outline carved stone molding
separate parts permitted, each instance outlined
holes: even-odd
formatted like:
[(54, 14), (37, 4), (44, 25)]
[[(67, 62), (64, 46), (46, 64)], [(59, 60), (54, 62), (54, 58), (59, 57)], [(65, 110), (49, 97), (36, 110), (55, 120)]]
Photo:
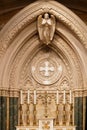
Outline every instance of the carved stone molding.
[(74, 93), (74, 97), (86, 97), (87, 95), (87, 90), (83, 89), (85, 90), (80, 89), (82, 90), (75, 90)]
[[(20, 90), (10, 90), (10, 91), (5, 89), (0, 89), (0, 96), (5, 96), (5, 97), (20, 97)], [(74, 90), (74, 91), (72, 91), (73, 92), (73, 97), (86, 97), (87, 96), (87, 89), (85, 89), (83, 90), (82, 88), (81, 90)], [(56, 100), (56, 97), (55, 94), (57, 93), (55, 91), (49, 91), (49, 94), (50, 95), (49, 98), (54, 98)], [(33, 102), (33, 98), (32, 97), (33, 97), (33, 93), (31, 94), (32, 96), (31, 96), (31, 99), (30, 102), (32, 103)], [(39, 98), (43, 98), (40, 96), (39, 95), (37, 96), (39, 100)], [(61, 99), (63, 99), (63, 96), (61, 96), (62, 93), (60, 94)], [(26, 92), (22, 91), (27, 94), (27, 91)], [(39, 91), (41, 95), (41, 92), (44, 93), (41, 91), (41, 92)], [(61, 91), (61, 92), (63, 92)], [(67, 91), (66, 91), (67, 92)], [(38, 92), (37, 92), (38, 93)], [(68, 99), (69, 100), (69, 99)], [(60, 101), (61, 102), (61, 101)]]
[[(9, 22), (7, 26), (11, 25), (5, 32), (5, 28), (6, 28), (8, 27), (4, 27), (4, 28), (1, 32), (1, 37), (0, 42), (2, 46), (0, 47), (1, 49), (0, 48), (1, 53), (0, 54), (4, 53), (4, 52), (11, 42), (20, 31), (29, 24), (33, 22), (37, 17), (40, 13), (41, 14), (45, 12), (48, 12), (54, 14), (58, 20), (65, 24), (67, 26), (74, 32), (84, 45), (85, 47), (87, 46), (86, 43), (86, 31), (87, 33), (86, 25), (74, 14), (69, 10), (60, 4), (54, 1), (42, 2), (44, 1), (39, 1), (32, 4), (28, 6), (30, 7), (27, 7), (16, 16)], [(12, 22), (14, 21), (15, 18), (16, 20), (16, 22)], [(5, 33), (3, 37), (3, 35), (4, 31)], [(4, 45), (3, 43), (4, 40)], [(32, 11), (31, 9), (32, 7)]]
[(0, 96), (11, 97), (19, 97), (19, 93), (20, 94), (18, 90), (12, 90), (0, 89)]
[(35, 80), (41, 84), (48, 85), (49, 85), (53, 84), (59, 80), (62, 75), (63, 70), (63, 66), (61, 61), (54, 52), (53, 52), (50, 48), (48, 52), (44, 52), (44, 50), (43, 48), (41, 54), (38, 53), (38, 54), (33, 60), (31, 64), (31, 69), (30, 67), (32, 75)]
[[(19, 13), (11, 20), (8, 23), (1, 31), (0, 34), (0, 70), (1, 74), (0, 75), (0, 84), (1, 88), (14, 89), (14, 88), (18, 89), (23, 88), (27, 89), (28, 88), (34, 88), (34, 84), (38, 88), (42, 87), (40, 86), (41, 84), (43, 89), (44, 87), (44, 83), (43, 85), (42, 80), (38, 81), (41, 77), (37, 73), (35, 78), (35, 73), (32, 73), (31, 70), (30, 65), (34, 58), (41, 49), (44, 50), (44, 45), (41, 44), (39, 40), (37, 28), (37, 19), (39, 15), (42, 15), (47, 12), (50, 14), (54, 15), (56, 19), (56, 29), (55, 33), (54, 38), (51, 45), (49, 45), (50, 49), (56, 53), (60, 58), (66, 71), (65, 70), (63, 74), (57, 75), (57, 77), (61, 77), (61, 81), (60, 78), (56, 80), (55, 79), (55, 77), (52, 77), (55, 81), (55, 86), (53, 81), (51, 84), (51, 88), (55, 88), (54, 89), (58, 87), (63, 86), (64, 82), (64, 78), (66, 75), (67, 86), (72, 88), (73, 89), (77, 88), (78, 89), (82, 89), (86, 88), (87, 78), (87, 70), (86, 68), (87, 64), (87, 60), (86, 56), (87, 54), (86, 50), (87, 46), (86, 42), (87, 40), (86, 34), (87, 32), (86, 25), (75, 15), (69, 10), (60, 4), (54, 1), (50, 1), (46, 2), (42, 1), (38, 1), (28, 6)], [(56, 68), (54, 64), (59, 65), (57, 59), (56, 62), (54, 60), (50, 61), (52, 66), (51, 65), (50, 74), (54, 75), (53, 74), (54, 68)], [(45, 64), (45, 76), (49, 76), (48, 69), (49, 71), (48, 64), (49, 63)], [(43, 67), (41, 62), (37, 59), (34, 66), (38, 68), (39, 65), (35, 65), (40, 63), (41, 67)], [(41, 75), (44, 76), (44, 72), (40, 72)], [(37, 79), (37, 74), (39, 79)]]
[[(34, 85), (32, 82), (35, 82), (34, 80), (32, 81), (31, 69), (33, 69), (30, 66), (32, 59), (33, 58), (36, 56), (37, 52), (37, 51), (33, 53), (33, 56), (31, 52), (29, 52), (29, 47), (28, 49), (29, 44), (27, 43), (25, 47), (22, 48), (24, 49), (20, 49), (22, 50), (18, 53), (18, 57), (16, 54), (16, 58), (12, 65), (10, 67), (9, 65), (10, 71), (9, 84), (7, 85), (11, 88), (16, 88), (14, 87), (21, 89), (19, 88), (23, 88), (23, 87), (27, 89), (30, 85), (33, 89)], [(51, 49), (51, 57), (53, 57), (52, 49), (55, 53), (57, 51), (58, 55), (62, 58), (61, 59), (64, 63), (67, 69), (67, 71), (63, 73), (62, 78), (65, 76), (63, 75), (67, 75), (69, 83), (69, 85), (72, 89), (76, 87), (77, 89), (78, 87), (82, 88), (83, 84), (82, 79), (82, 75), (79, 67), (79, 63), (78, 59), (72, 50), (67, 44), (67, 43), (62, 40), (62, 39), (58, 37), (58, 41), (56, 40), (54, 40), (54, 45), (57, 45), (57, 43), (61, 43), (58, 45), (58, 49), (61, 50), (60, 53), (54, 48), (56, 47), (50, 47)], [(39, 60), (43, 58), (44, 60), (44, 55), (46, 55), (45, 53), (41, 53), (37, 56), (39, 56), (36, 60), (36, 61), (33, 61), (33, 63), (35, 62), (34, 67), (36, 63), (40, 61)], [(63, 79), (61, 81), (61, 82), (58, 79), (58, 85), (57, 82), (55, 86), (60, 87)], [(42, 46), (40, 49), (39, 47), (38, 54), (42, 47), (43, 52), (45, 50)], [(39, 44), (38, 40), (37, 43), (36, 41), (37, 37), (36, 39), (35, 37), (34, 42)], [(38, 85), (36, 82), (35, 85), (35, 87), (36, 85), (38, 89)], [(75, 80), (79, 81), (78, 82), (76, 85), (75, 81), (76, 82)], [(64, 58), (63, 54), (63, 52), (66, 56)], [(75, 76), (73, 79), (73, 75), (75, 72)], [(18, 81), (17, 78), (17, 77), (19, 77)], [(79, 83), (81, 85), (79, 87), (79, 85)], [(55, 54), (54, 57), (56, 58)], [(42, 57), (39, 57), (41, 56), (42, 54)], [(68, 57), (68, 59), (65, 58)], [(70, 60), (71, 58), (72, 60), (72, 61)], [(38, 75), (38, 74), (39, 73), (35, 74)], [(40, 86), (39, 86), (40, 88), (42, 87)], [(22, 58), (22, 63), (21, 61)], [(74, 63), (74, 68), (73, 66)], [(78, 75), (79, 72), (79, 77)], [(27, 87), (26, 85), (27, 82)], [(19, 64), (19, 68), (18, 66)], [(32, 64), (31, 66), (33, 66)], [(33, 47), (33, 44), (32, 45)], [(26, 53), (27, 52), (29, 53)], [(69, 65), (70, 64), (72, 65)], [(55, 90), (55, 87), (54, 88)]]

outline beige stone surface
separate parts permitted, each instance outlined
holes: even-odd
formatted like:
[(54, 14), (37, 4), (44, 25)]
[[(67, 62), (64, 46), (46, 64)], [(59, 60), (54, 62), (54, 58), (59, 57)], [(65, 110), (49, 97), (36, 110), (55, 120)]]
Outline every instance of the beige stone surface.
[[(73, 110), (69, 109), (65, 110), (64, 108), (67, 103), (69, 103), (68, 105), (74, 105), (74, 97), (87, 96), (87, 26), (73, 13), (68, 9), (55, 1), (38, 1), (30, 5), (25, 8), (12, 18), (4, 27), (0, 32), (0, 95), (9, 96), (14, 97), (15, 96), (20, 98), (20, 90), (24, 91), (23, 92), (23, 100), (25, 95), (27, 95), (27, 91), (30, 90), (30, 102), (27, 109), (27, 103), (23, 102), (22, 107), (22, 111), (19, 110), (20, 115), (23, 117), (22, 121), (23, 125), (27, 125), (27, 117), (31, 126), (38, 124), (39, 118), (44, 117), (44, 112), (46, 117), (54, 118), (53, 119), (56, 125), (59, 124), (62, 128), (62, 124), (70, 125), (70, 119), (73, 125), (69, 128), (74, 130), (75, 126), (73, 126), (74, 119), (71, 119), (70, 114), (74, 115), (73, 114)], [(38, 33), (38, 25), (37, 27), (38, 20), (38, 16), (45, 14), (46, 13), (50, 14), (49, 20), (52, 22), (52, 16), (54, 16), (56, 23), (54, 27), (53, 22), (51, 26), (56, 28), (55, 31), (52, 31), (52, 41), (50, 41), (49, 36), (45, 35), (46, 44), (42, 44), (44, 40), (41, 40)], [(57, 89), (59, 92), (59, 104), (56, 103), (56, 93)], [(70, 104), (70, 90), (72, 91), (71, 100), (72, 104)], [(68, 113), (67, 119), (63, 119), (66, 113)], [(58, 107), (62, 104), (63, 108), (58, 110)], [(47, 40), (51, 42), (51, 44), (48, 44)], [(58, 117), (58, 112), (60, 112), (60, 117)], [(34, 94), (34, 90), (36, 91), (36, 95)], [(51, 31), (48, 31), (50, 36)], [(45, 28), (41, 26), (42, 30)], [(28, 115), (25, 113), (30, 112)], [(46, 33), (46, 27), (44, 32)], [(36, 97), (36, 103), (34, 102)], [(47, 23), (47, 28), (49, 25)], [(62, 129), (61, 127), (57, 129)], [(65, 96), (64, 94), (65, 91)]]

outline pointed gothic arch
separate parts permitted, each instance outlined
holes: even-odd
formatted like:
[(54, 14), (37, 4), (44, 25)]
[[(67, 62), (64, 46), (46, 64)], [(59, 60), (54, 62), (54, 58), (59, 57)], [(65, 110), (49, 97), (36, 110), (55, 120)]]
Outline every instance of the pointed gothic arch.
[[(15, 96), (19, 97), (19, 93), (20, 89), (28, 89), (30, 86), (30, 89), (34, 89), (34, 88), (38, 90), (40, 89), (49, 88), (53, 90), (57, 90), (61, 83), (64, 77), (66, 76), (69, 81), (69, 86), (73, 91), (75, 96), (87, 96), (87, 85), (86, 87), (87, 81), (87, 56), (87, 26), (73, 13), (68, 9), (59, 3), (55, 1), (49, 0), (51, 1), (38, 1), (28, 6), (21, 11), (10, 20), (1, 31), (0, 34), (0, 90), (6, 91), (8, 90), (7, 96), (8, 94), (9, 96), (9, 89), (11, 93), (10, 96)], [(52, 62), (51, 63), (53, 64), (57, 62), (58, 62), (62, 65), (63, 69), (63, 71), (59, 78), (54, 77), (52, 77), (57, 79), (56, 81), (52, 79), (52, 83), (42, 83), (42, 79), (34, 77), (31, 73), (31, 65), (35, 63), (36, 67), (38, 68), (37, 63), (40, 59), (42, 63), (42, 59), (39, 58), (43, 56), (44, 60), (45, 50), (47, 49), (51, 52), (49, 56), (57, 60)], [(47, 12), (55, 16), (56, 20), (56, 29), (52, 43), (48, 46), (46, 46), (40, 42), (37, 29), (37, 19), (39, 15), (46, 13)], [(37, 74), (39, 73), (36, 70)], [(58, 57), (58, 59), (56, 58), (54, 57)], [(47, 57), (48, 53), (47, 55), (45, 57)]]
[[(56, 17), (56, 23), (57, 21), (56, 28), (56, 33), (53, 40), (52, 45), (54, 48), (58, 48), (58, 50), (60, 46), (61, 55), (63, 55), (67, 58), (68, 57), (69, 58), (69, 62), (74, 61), (76, 57), (76, 62), (77, 66), (71, 67), (74, 69), (73, 70), (77, 68), (77, 75), (76, 78), (82, 78), (77, 81), (81, 84), (82, 81), (82, 85), (81, 86), (74, 84), (76, 88), (76, 86), (80, 87), (80, 89), (86, 88), (86, 60), (86, 41), (87, 41), (86, 37), (87, 29), (85, 24), (74, 14), (69, 10), (62, 5), (54, 1), (44, 2), (38, 1), (28, 6), (11, 19), (3, 29), (0, 34), (0, 41), (1, 47), (0, 51), (1, 63), (1, 81), (1, 88), (7, 87), (8, 89), (10, 86), (9, 80), (10, 82), (16, 82), (12, 80), (14, 79), (14, 77), (10, 80), (10, 76), (14, 75), (14, 72), (10, 73), (12, 67), (13, 66), (11, 65), (16, 63), (15, 67), (13, 68), (17, 69), (17, 72), (15, 76), (19, 76), (18, 71), (20, 71), (21, 61), (20, 62), (19, 68), (18, 66), (17, 68), (17, 64), (19, 64), (13, 61), (18, 60), (17, 57), (21, 57), (21, 60), (25, 60), (25, 58), (30, 57), (32, 54), (34, 50), (35, 53), (34, 49), (39, 48), (40, 45), (41, 47), (40, 42), (38, 37), (37, 26), (37, 17), (45, 12), (48, 12), (52, 14)], [(16, 87), (20, 86), (18, 85), (20, 84), (16, 83), (13, 88)], [(70, 48), (73, 52), (73, 54), (69, 54)], [(18, 54), (20, 53), (24, 53), (25, 56), (21, 56), (24, 54)], [(26, 52), (26, 49), (24, 50), (27, 46), (28, 50)], [(75, 64), (73, 63), (69, 63), (73, 66)], [(65, 45), (64, 43), (65, 41)]]

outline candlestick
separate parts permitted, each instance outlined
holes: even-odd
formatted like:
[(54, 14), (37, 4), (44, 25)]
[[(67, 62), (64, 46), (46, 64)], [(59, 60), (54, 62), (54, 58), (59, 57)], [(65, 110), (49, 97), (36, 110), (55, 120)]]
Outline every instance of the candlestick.
[(22, 94), (22, 89), (20, 92), (20, 103), (22, 104), (23, 103), (22, 96), (23, 92)]
[(70, 105), (72, 102), (72, 94), (70, 89)]
[(30, 99), (30, 92), (28, 88), (28, 100), (27, 101), (29, 105)]
[(36, 90), (34, 90), (34, 104), (36, 104)]
[(57, 100), (56, 98), (57, 104), (59, 104), (59, 93), (57, 89)]
[(64, 105), (66, 101), (65, 98), (66, 98), (65, 95), (65, 89), (64, 92)]

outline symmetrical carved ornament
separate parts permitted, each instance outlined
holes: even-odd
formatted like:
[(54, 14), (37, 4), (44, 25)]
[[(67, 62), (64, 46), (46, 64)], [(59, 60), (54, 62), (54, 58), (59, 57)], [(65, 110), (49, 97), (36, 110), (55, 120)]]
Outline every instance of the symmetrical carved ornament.
[[(6, 27), (3, 29), (0, 35), (1, 39), (0, 40), (0, 56), (4, 56), (2, 62), (0, 70), (2, 75), (0, 80), (0, 84), (2, 88), (6, 85), (7, 89), (0, 89), (0, 96), (13, 97), (19, 97), (19, 125), (22, 126), (30, 126), (30, 127), (39, 125), (40, 119), (51, 119), (56, 127), (69, 126), (71, 130), (75, 128), (74, 125), (74, 97), (79, 97), (86, 96), (87, 94), (86, 90), (83, 89), (85, 79), (82, 74), (86, 68), (81, 68), (81, 64), (83, 67), (85, 63), (85, 60), (82, 65), (82, 57), (79, 56), (85, 56), (85, 49), (87, 46), (86, 42), (87, 40), (85, 33), (87, 31), (84, 24), (79, 24), (79, 19), (72, 13), (66, 12), (70, 10), (63, 7), (59, 4), (56, 5), (56, 1), (37, 1), (36, 3), (31, 5), (31, 6), (26, 8), (10, 21), (7, 26), (8, 28), (4, 35), (3, 34), (6, 29)], [(50, 123), (42, 121), (42, 129), (46, 130), (50, 130)], [(83, 47), (84, 52), (81, 52), (81, 47)], [(12, 26), (8, 27), (9, 23)], [(65, 36), (63, 31), (67, 34)], [(68, 37), (71, 36), (71, 39)]]
[[(87, 47), (86, 42), (87, 39), (86, 38), (87, 29), (86, 28), (86, 24), (85, 26), (83, 22), (78, 18), (71, 12), (67, 9), (62, 6), (63, 5), (58, 4), (54, 1), (50, 2), (50, 1), (46, 2), (40, 1), (36, 2), (36, 3), (31, 5), (32, 9), (31, 11), (31, 8), (26, 8), (22, 11), (15, 17), (16, 21), (17, 22), (12, 22), (14, 21), (14, 17), (11, 21), (7, 26), (10, 24), (11, 25), (7, 30), (7, 27), (5, 32), (5, 29), (3, 29), (0, 35), (1, 39), (0, 37), (0, 58), (5, 52), (9, 45), (19, 32), (25, 27), (33, 21), (34, 21), (36, 17), (44, 12), (49, 12), (49, 13), (54, 15), (59, 20), (66, 25), (74, 32), (84, 45), (86, 47)], [(5, 33), (3, 36), (4, 31)], [(21, 15), (21, 17), (18, 16)], [(80, 22), (81, 22), (81, 24), (79, 24)], [(77, 21), (81, 21), (79, 22)]]
[[(30, 126), (34, 125), (33, 126), (37, 125), (38, 127), (39, 123), (39, 120), (42, 119), (53, 119), (55, 125), (60, 125), (58, 126), (67, 125), (72, 125), (74, 124), (73, 119), (73, 92), (70, 92), (66, 93), (65, 91), (59, 92), (50, 93), (50, 91), (46, 92), (47, 91), (36, 91), (36, 90), (29, 92), (28, 90), (28, 93), (23, 93), (25, 92), (21, 90), (20, 97), (20, 110), (19, 108), (20, 116), (20, 124), (18, 124), (23, 126), (26, 125)], [(57, 97), (60, 96), (60, 98)], [(68, 95), (68, 99), (67, 97)], [(58, 100), (60, 101), (57, 101)]]
[(61, 75), (62, 75), (63, 67), (60, 61), (61, 60), (59, 60), (54, 56), (50, 57), (49, 55), (48, 57), (48, 53), (47, 55), (42, 55), (41, 57), (37, 57), (37, 60), (35, 57), (35, 61), (34, 59), (31, 65), (31, 72), (34, 79), (41, 84), (48, 85), (52, 84), (58, 81), (56, 80), (59, 80)]
[[(11, 97), (18, 97), (19, 99), (20, 95), (20, 90), (16, 90), (15, 91), (13, 90), (12, 90), (8, 91), (10, 90), (1, 89), (0, 92), (0, 96)], [(74, 90), (73, 92), (73, 96), (76, 97), (83, 97), (87, 96), (87, 90), (83, 90), (79, 89), (81, 90)], [(31, 96), (31, 100), (30, 100), (32, 104), (33, 100), (33, 96)], [(63, 99), (63, 95), (62, 97), (61, 93), (59, 98)], [(68, 97), (66, 97), (68, 102), (69, 102), (69, 97), (67, 94)], [(59, 100), (62, 102), (64, 100)], [(37, 96), (40, 98), (43, 98), (41, 97)], [(53, 92), (51, 91), (50, 91), (51, 93)], [(62, 92), (61, 90), (60, 92)], [(68, 92), (68, 91), (67, 90), (67, 92)], [(55, 94), (55, 93), (54, 92), (54, 94)], [(52, 95), (53, 97), (53, 94)], [(51, 96), (50, 97), (51, 99)], [(54, 95), (54, 97), (55, 97), (55, 96)], [(44, 100), (43, 101), (44, 103)]]
[(38, 16), (38, 20), (37, 24), (39, 35), (41, 42), (47, 45), (49, 45), (52, 41), (54, 36), (56, 25), (56, 23), (55, 16), (51, 14), (47, 13), (46, 13), (42, 16), (43, 15)]
[[(58, 52), (63, 58), (61, 59), (64, 61), (62, 61), (67, 69), (67, 75), (70, 76), (69, 78), (73, 85), (72, 73), (70, 64), (74, 64), (73, 66), (78, 74), (77, 84), (78, 86), (78, 81), (82, 88), (83, 85), (82, 76), (80, 69), (79, 62), (77, 55), (72, 49), (72, 48), (76, 48), (75, 47), (72, 40), (72, 43), (71, 43), (73, 47), (68, 46), (68, 42), (62, 42), (62, 44), (61, 45), (61, 40), (58, 40), (60, 36), (58, 38), (58, 22), (61, 22), (61, 26), (62, 24), (67, 27), (71, 33), (76, 39), (79, 43), (79, 44), (83, 43), (84, 44), (86, 40), (84, 32), (86, 32), (86, 29), (81, 29), (85, 27), (84, 23), (82, 26), (79, 26), (78, 22), (76, 22), (80, 19), (75, 20), (76, 16), (72, 15), (74, 14), (72, 12), (71, 15), (67, 12), (68, 10), (60, 5), (56, 5), (56, 3), (55, 1), (47, 2), (49, 3), (38, 1), (40, 2), (37, 2), (33, 5), (32, 3), (31, 7), (34, 7), (31, 11), (30, 8), (24, 9), (25, 13), (22, 12), (22, 16), (20, 12), (19, 15), (21, 15), (20, 19), (19, 19), (8, 28), (6, 33), (2, 36), (3, 33), (5, 28), (2, 31), (0, 35), (1, 37), (2, 35), (1, 42), (1, 55), (6, 51), (9, 45), (11, 46), (15, 43), (17, 43), (17, 33), (18, 33), (22, 36), (21, 32), (24, 31), (27, 26), (31, 27), (32, 22), (33, 23), (36, 24), (35, 28), (34, 33), (28, 35), (31, 36), (35, 35), (35, 37), (38, 42), (32, 42), (32, 48), (30, 43), (30, 45), (30, 46), (33, 51), (34, 45), (35, 44), (40, 45), (40, 42), (44, 43), (47, 45), (52, 46), (56, 45), (57, 49), (55, 50), (58, 51), (58, 48), (60, 52)], [(14, 48), (12, 52), (14, 52), (12, 55), (16, 52), (17, 54), (14, 59), (9, 59), (10, 63), (7, 64), (9, 65), (5, 67), (11, 70), (9, 75), (10, 75), (7, 81), (9, 85), (7, 85), (11, 88), (12, 87), (14, 88), (17, 84), (19, 87), (18, 81), (15, 85), (16, 80), (17, 72), (21, 72), (20, 73), (20, 74), (18, 73), (19, 77), (19, 81), (21, 76), (24, 83), (27, 78), (27, 80), (31, 80), (30, 77), (34, 77), (32, 78), (38, 83), (44, 85), (51, 85), (57, 82), (60, 78), (61, 77), (66, 75), (63, 75), (63, 67), (62, 65), (57, 59), (51, 58), (48, 60), (45, 58), (44, 57), (40, 59), (36, 62), (31, 64), (34, 67), (27, 68), (26, 70), (29, 69), (30, 75), (26, 76), (25, 69), (26, 68), (25, 65), (21, 65), (21, 68), (18, 68), (21, 70), (17, 70), (18, 66), (18, 64), (26, 64), (30, 66), (30, 62), (32, 62), (29, 60), (27, 64), (27, 58), (26, 57), (30, 58), (32, 54), (30, 54), (24, 58), (26, 58), (26, 59), (23, 59), (23, 55), (25, 55), (27, 50), (30, 48), (25, 49), (24, 46), (25, 44), (29, 44), (28, 42), (24, 42), (27, 38), (21, 43), (23, 43), (20, 48), (17, 48), (21, 51), (14, 51)], [(68, 63), (65, 57), (67, 56), (68, 56), (69, 60), (71, 59), (73, 59), (69, 62)], [(60, 39), (64, 38), (61, 33), (61, 37)], [(24, 69), (21, 74), (22, 67), (24, 68)], [(64, 86), (65, 85), (59, 84), (55, 84), (58, 85)], [(55, 41), (56, 37), (58, 41), (55, 42)], [(38, 37), (38, 31), (39, 33), (39, 40)], [(21, 62), (21, 59), (25, 61)], [(22, 45), (23, 47), (24, 50), (22, 50)], [(4, 55), (7, 60), (6, 56), (8, 55)], [(72, 20), (74, 22), (71, 22), (71, 18)], [(5, 81), (0, 80), (2, 82), (1, 83)], [(58, 9), (58, 11), (56, 10), (54, 9)], [(6, 52), (6, 53), (7, 54), (9, 51)], [(66, 55), (64, 58), (63, 56), (65, 55)], [(2, 86), (6, 86), (4, 85), (2, 84)], [(5, 66), (1, 68), (3, 68), (6, 66), (4, 65)], [(18, 18), (18, 17), (19, 16), (15, 17)], [(76, 27), (74, 26), (75, 24), (76, 26)], [(66, 73), (65, 70), (64, 73)], [(13, 20), (11, 22), (14, 20), (14, 17)], [(37, 25), (38, 22), (38, 27)], [(3, 41), (3, 46), (2, 44)], [(11, 45), (10, 42), (12, 43)], [(42, 6), (41, 4), (42, 2)], [(65, 13), (65, 17), (64, 15)], [(56, 36), (57, 34), (57, 38)], [(84, 38), (83, 36), (84, 34)], [(66, 65), (65, 63), (66, 61)], [(30, 70), (31, 68), (31, 72)], [(71, 77), (70, 75), (71, 73)], [(24, 77), (24, 81), (23, 79)], [(79, 81), (80, 79), (80, 83)]]
[[(24, 65), (22, 69), (21, 67), (20, 79), (21, 77), (20, 82), (21, 83), (17, 86), (23, 86), (27, 85), (22, 83), (27, 82), (28, 82), (30, 79), (32, 84), (32, 82), (30, 72), (31, 72), (33, 77), (38, 83), (43, 84), (44, 84), (43, 81), (45, 81), (45, 79), (50, 79), (47, 81), (51, 80), (51, 82), (50, 83), (46, 84), (46, 82), (45, 85), (53, 84), (52, 82), (55, 82), (52, 80), (59, 80), (59, 79), (62, 75), (61, 76), (62, 72), (67, 73), (62, 70), (64, 70), (63, 67), (62, 63), (60, 61), (57, 57), (57, 56), (53, 54), (51, 49), (52, 56), (51, 54), (49, 57), (49, 53), (47, 54), (43, 53), (39, 53), (38, 56), (36, 54), (35, 57), (37, 56), (37, 58), (34, 58), (32, 62), (32, 64), (29, 58), (29, 61), (27, 58), (26, 62), (27, 61)], [(69, 54), (71, 60), (72, 59), (74, 63), (74, 64), (76, 67), (76, 72), (78, 72), (80, 77), (80, 73), (81, 73), (79, 68), (79, 64), (77, 58), (74, 53), (71, 49), (71, 48), (68, 47), (68, 45), (62, 42), (60, 41), (62, 40), (59, 41), (57, 41), (61, 43), (59, 47), (59, 44), (58, 46), (59, 48), (63, 48), (65, 51), (66, 49)], [(10, 78), (10, 85), (14, 87), (15, 87), (15, 81), (17, 65), (21, 62), (18, 62), (23, 58), (23, 54), (25, 53), (25, 49), (23, 47), (23, 50), (24, 52), (21, 52), (18, 56), (18, 58), (16, 58), (12, 68), (13, 68), (11, 74), (12, 74)], [(73, 84), (71, 85), (71, 81), (72, 83), (73, 81), (72, 77), (73, 71), (70, 70), (70, 67), (66, 60), (65, 61), (64, 56), (61, 60), (63, 61), (67, 69), (68, 74), (69, 78), (70, 86), (72, 86), (73, 86)], [(50, 66), (49, 62), (46, 62), (45, 64), (46, 59), (49, 59), (50, 63), (51, 61), (51, 66)], [(53, 76), (54, 70), (57, 72), (58, 70), (57, 76), (56, 74), (56, 72)], [(58, 68), (58, 67), (61, 68), (61, 73)], [(58, 87), (62, 86), (59, 84), (57, 84)], [(56, 76), (57, 78), (53, 78)], [(44, 51), (43, 47), (42, 50)], [(44, 70), (41, 69), (45, 68), (44, 69)], [(29, 86), (31, 86), (30, 83)], [(38, 87), (37, 84), (36, 86)], [(31, 64), (31, 66), (29, 65)], [(28, 51), (28, 48), (27, 49)], [(50, 69), (51, 68), (51, 71)], [(57, 68), (57, 71), (56, 70)], [(81, 78), (82, 80), (82, 77)]]

